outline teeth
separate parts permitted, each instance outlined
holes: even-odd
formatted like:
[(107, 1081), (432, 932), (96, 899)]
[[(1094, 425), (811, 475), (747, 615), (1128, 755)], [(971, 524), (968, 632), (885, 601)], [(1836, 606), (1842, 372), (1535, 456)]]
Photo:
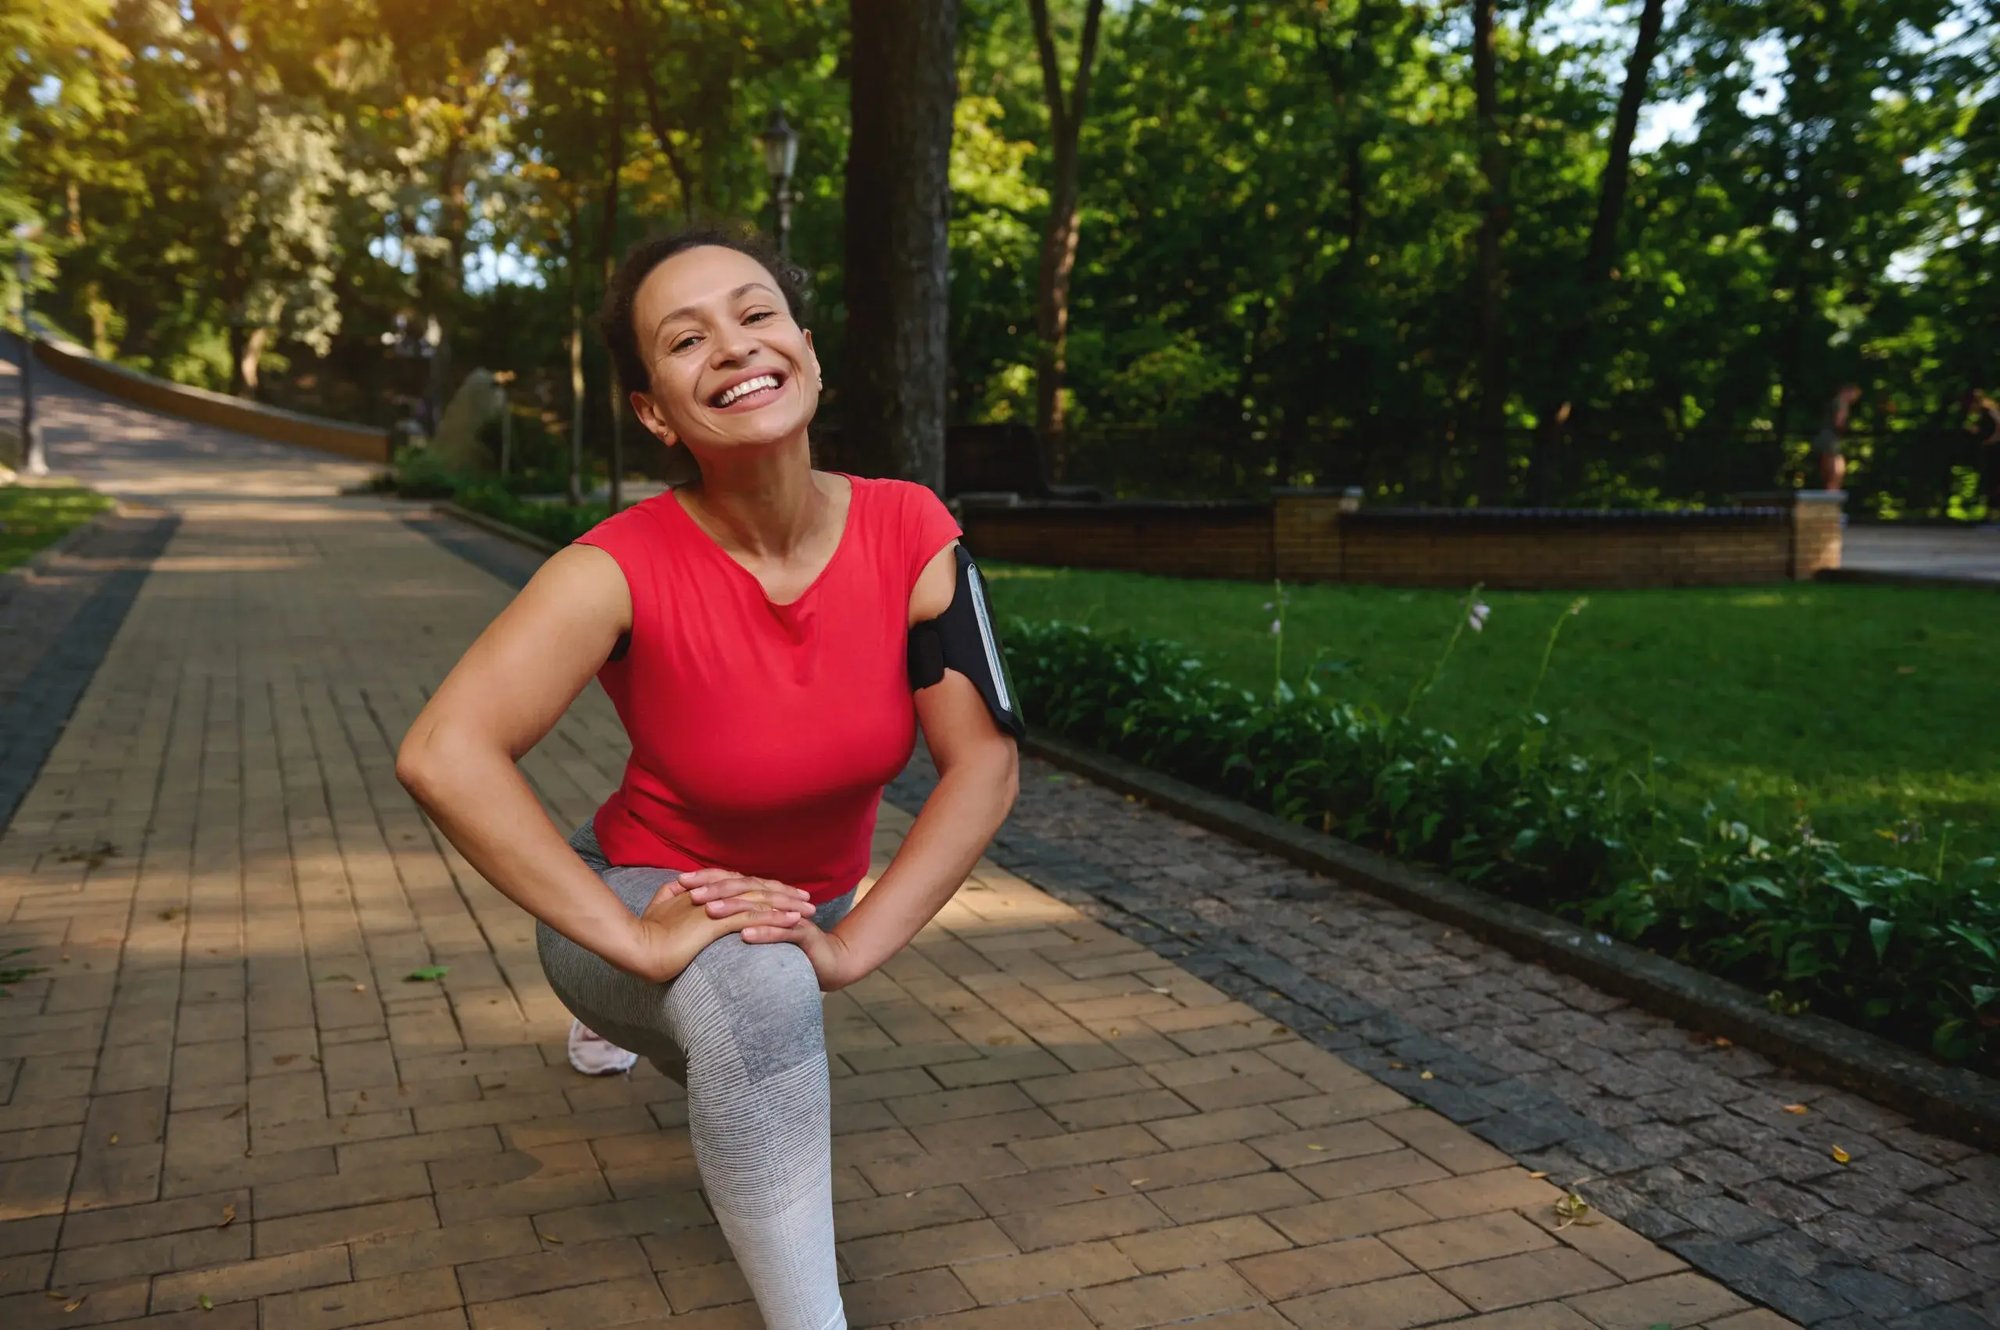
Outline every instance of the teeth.
[(777, 387), (778, 383), (775, 377), (770, 375), (763, 375), (740, 384), (724, 393), (719, 400), (721, 405), (726, 407), (742, 397), (758, 390)]

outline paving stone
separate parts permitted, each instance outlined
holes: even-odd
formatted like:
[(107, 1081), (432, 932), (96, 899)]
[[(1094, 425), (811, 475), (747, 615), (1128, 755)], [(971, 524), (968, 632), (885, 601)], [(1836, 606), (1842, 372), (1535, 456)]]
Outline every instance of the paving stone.
[[(169, 1327), (428, 1330), (662, 1323), (713, 1330), (759, 1323), (691, 1168), (685, 1094), (653, 1072), (586, 1082), (562, 1064), (563, 1015), (534, 965), (532, 927), (440, 844), (393, 779), (394, 743), (425, 693), (539, 559), (373, 499), (331, 497), (328, 477), (364, 471), (189, 424), (170, 427), (54, 382), (52, 416), (86, 476), (154, 466), (213, 495), (166, 518), (113, 522), (62, 592), (33, 600), (42, 647), (0, 663), (0, 943), (69, 947), (76, 969), (16, 987), (0, 1067), (0, 1323), (81, 1325), (152, 1315)], [(853, 1324), (925, 1319), (965, 1330), (1200, 1321), (1215, 1330), (1279, 1330), (1284, 1323), (1396, 1327), (1452, 1318), (1484, 1330), (1573, 1330), (1587, 1316), (1752, 1314), (1707, 1274), (1832, 1317), (1832, 1330), (1986, 1315), (2000, 1286), (2000, 1167), (1854, 1097), (1826, 1091), (1433, 923), (1027, 762), (1017, 816), (920, 946), (828, 1004), (839, 1118), (834, 1193)], [(523, 765), (560, 818), (579, 821), (616, 779), (622, 759), (609, 706), (588, 693)], [(892, 852), (927, 779), (921, 755), (891, 791), (876, 849)], [(56, 827), (118, 843), (98, 869), (40, 862)], [(29, 1287), (52, 1276), (97, 1279), (74, 1315)], [(1562, 1223), (1552, 1203), (1566, 1185), (1590, 1197), (1589, 1222)], [(203, 754), (236, 754), (243, 779), (203, 784)], [(403, 985), (401, 975), (433, 959), (451, 967), (441, 986)], [(90, 452), (133, 431), (151, 431), (146, 454)], [(0, 637), (30, 611), (0, 595)], [(1697, 1270), (1643, 1236), (1671, 1237)]]

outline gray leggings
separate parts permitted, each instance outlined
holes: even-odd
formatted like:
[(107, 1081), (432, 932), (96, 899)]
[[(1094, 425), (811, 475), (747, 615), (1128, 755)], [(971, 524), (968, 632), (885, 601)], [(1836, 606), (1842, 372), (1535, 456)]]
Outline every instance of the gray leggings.
[[(790, 944), (749, 944), (732, 934), (704, 948), (682, 974), (666, 985), (642, 981), (543, 925), (537, 928), (539, 957), (552, 990), (577, 1018), (613, 1043), (646, 1057), (688, 1089), (690, 1133), (703, 1189), (770, 1330), (844, 1330), (832, 1220), (829, 1079), (820, 988), (806, 954)], [(679, 875), (673, 870), (608, 865), (588, 822), (571, 836), (570, 844), (636, 916), (662, 886)], [(818, 907), (815, 922), (830, 928), (853, 904), (853, 892)]]

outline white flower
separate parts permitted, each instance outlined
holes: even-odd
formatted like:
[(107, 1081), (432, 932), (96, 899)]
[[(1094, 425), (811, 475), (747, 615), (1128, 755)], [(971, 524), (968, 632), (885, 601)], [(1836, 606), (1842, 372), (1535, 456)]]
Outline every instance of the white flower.
[(1491, 612), (1490, 606), (1483, 602), (1476, 602), (1471, 606), (1468, 626), (1475, 631), (1482, 631), (1485, 624)]
[(1279, 635), (1282, 631), (1282, 621), (1275, 619), (1271, 622), (1269, 631), (1273, 635)]

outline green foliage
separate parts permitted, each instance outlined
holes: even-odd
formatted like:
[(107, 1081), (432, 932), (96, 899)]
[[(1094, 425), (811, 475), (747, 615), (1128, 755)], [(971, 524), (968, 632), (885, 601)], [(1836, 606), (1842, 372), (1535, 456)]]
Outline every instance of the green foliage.
[(15, 566), (112, 506), (111, 500), (92, 491), (72, 486), (36, 486), (13, 484), (0, 487), (0, 571)]
[(1768, 840), (1712, 802), (1699, 825), (1679, 826), (1650, 798), (1651, 772), (1621, 771), (1552, 744), (1547, 720), (1535, 714), (1475, 745), (1364, 704), (1332, 702), (1315, 682), (1267, 700), (1223, 680), (1187, 647), (1051, 621), (1014, 621), (1005, 632), (1011, 669), (1037, 724), (1060, 737), (1090, 745), (1407, 861), (1436, 867), (1486, 891), (1573, 918), (1766, 993), (1781, 1009), (1818, 1011), (1958, 1060), (1994, 1065), (1993, 1000), (2000, 991), (2000, 861), (1985, 857), (1952, 871), (1855, 864), (1804, 825)]
[[(1552, 716), (1566, 745), (1619, 769), (1646, 770), (1661, 803), (1692, 825), (1715, 790), (1734, 786), (1733, 810), (1752, 825), (1786, 825), (1808, 814), (1820, 834), (1901, 866), (1920, 866), (1935, 852), (1943, 823), (1956, 822), (1947, 852), (1957, 860), (2000, 853), (2000, 751), (1963, 737), (1988, 733), (1992, 722), (1993, 601), (1990, 592), (1815, 584), (1595, 592), (1585, 614), (1562, 620), (1573, 596), (1554, 592), (1487, 592), (1492, 618), (1443, 663), (1437, 645), (1465, 619), (1462, 591), (1287, 584), (1283, 642), (1286, 679), (1295, 687), (1307, 673), (1344, 699), (1399, 714), (1426, 673), (1442, 668), (1412, 715), (1473, 745), (1509, 730), (1526, 709)], [(1162, 578), (1103, 571), (998, 565), (986, 569), (999, 612), (1189, 642), (1229, 682), (1269, 695), (1274, 674), (1269, 585)], [(1551, 624), (1565, 621), (1560, 650), (1530, 705)]]

